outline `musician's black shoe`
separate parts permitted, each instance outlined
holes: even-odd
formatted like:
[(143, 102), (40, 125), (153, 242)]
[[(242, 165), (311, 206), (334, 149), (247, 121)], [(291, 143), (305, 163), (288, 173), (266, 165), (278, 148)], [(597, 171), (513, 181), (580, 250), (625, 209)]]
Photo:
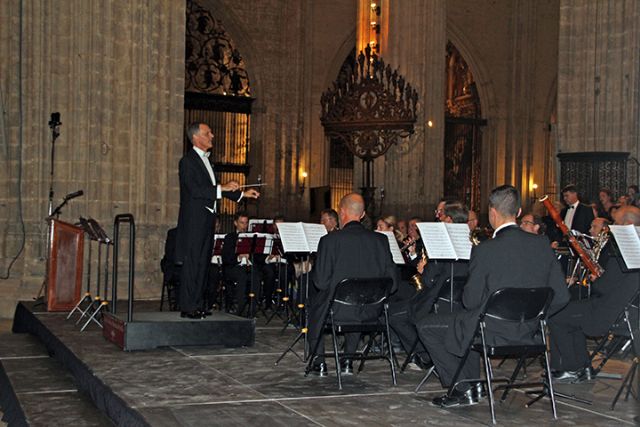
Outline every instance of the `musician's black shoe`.
[(208, 310), (201, 310), (200, 312), (203, 318), (207, 316), (211, 316), (212, 315), (212, 311)]
[(181, 312), (181, 317), (183, 318), (196, 319), (200, 319), (204, 318), (200, 311), (196, 310), (195, 311), (189, 312)]
[(325, 362), (316, 362), (318, 363), (314, 363), (311, 369), (310, 373), (315, 376), (322, 377), (324, 377), (328, 375), (328, 371), (327, 366)]
[(341, 375), (346, 376), (353, 375), (354, 371), (353, 370), (353, 361), (350, 359), (346, 359), (341, 362), (341, 367), (340, 369)]
[(581, 375), (584, 375), (584, 370), (578, 370), (576, 371), (552, 371), (552, 378), (553, 382), (558, 383), (569, 383), (569, 384), (577, 382)]
[(479, 402), (479, 398), (477, 394), (477, 390), (476, 387), (472, 387), (465, 391), (460, 391), (456, 389), (450, 395), (446, 394), (435, 398), (432, 400), (432, 404), (439, 407), (446, 408), (475, 405)]

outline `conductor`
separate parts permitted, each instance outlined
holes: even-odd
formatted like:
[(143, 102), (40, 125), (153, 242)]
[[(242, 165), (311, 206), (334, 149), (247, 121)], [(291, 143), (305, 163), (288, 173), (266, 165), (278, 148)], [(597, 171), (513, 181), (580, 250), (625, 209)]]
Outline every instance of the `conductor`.
[(217, 184), (212, 165), (209, 159), (209, 151), (213, 146), (213, 134), (207, 123), (195, 122), (188, 126), (186, 133), (193, 146), (182, 158), (179, 163), (180, 203), (177, 231), (175, 263), (181, 264), (179, 302), (181, 309), (181, 317), (196, 319), (204, 318), (207, 313), (204, 304), (204, 294), (212, 250), (216, 208), (217, 201), (223, 197), (239, 202), (243, 197), (258, 198), (259, 194), (254, 188), (241, 192), (238, 181), (230, 181), (224, 184)]

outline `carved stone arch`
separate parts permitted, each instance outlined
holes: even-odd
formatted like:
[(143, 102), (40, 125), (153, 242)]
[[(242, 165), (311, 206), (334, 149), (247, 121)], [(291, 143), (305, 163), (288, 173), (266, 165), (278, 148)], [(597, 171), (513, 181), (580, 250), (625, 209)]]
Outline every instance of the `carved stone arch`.
[[(483, 117), (487, 119), (487, 125), (483, 129), (482, 137), (481, 170), (482, 177), (480, 190), (480, 194), (489, 194), (490, 190), (497, 184), (498, 169), (496, 160), (498, 152), (498, 132), (494, 118), (498, 117), (497, 99), (493, 81), (489, 72), (480, 57), (475, 54), (478, 50), (460, 27), (455, 24), (451, 19), (447, 19), (447, 37), (456, 47), (467, 63), (474, 77)], [(486, 198), (482, 199), (481, 211), (486, 212)]]
[(356, 38), (356, 29), (354, 27), (350, 34), (345, 38), (332, 59), (328, 68), (328, 70), (323, 82), (323, 88), (330, 87), (338, 75), (348, 55), (355, 50)]
[(258, 59), (256, 53), (258, 50), (253, 44), (250, 37), (246, 33), (243, 26), (232, 10), (223, 2), (219, 0), (197, 0), (201, 5), (211, 12), (213, 16), (222, 22), (226, 31), (230, 36), (243, 57), (249, 70), (250, 83), (252, 95), (255, 99), (254, 106), (257, 111), (263, 98), (263, 92), (262, 77)]
[(448, 38), (454, 45), (463, 57), (470, 68), (474, 77), (480, 100), (481, 110), (486, 117), (495, 116), (496, 112), (496, 97), (493, 83), (487, 70), (474, 52), (475, 49), (471, 41), (467, 39), (463, 33), (451, 20), (447, 20), (447, 34)]

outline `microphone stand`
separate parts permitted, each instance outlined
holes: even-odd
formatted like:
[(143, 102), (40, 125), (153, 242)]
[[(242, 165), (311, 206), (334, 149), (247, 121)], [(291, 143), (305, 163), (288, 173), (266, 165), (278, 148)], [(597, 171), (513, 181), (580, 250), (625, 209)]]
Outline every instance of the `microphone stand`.
[[(48, 285), (49, 263), (52, 241), (51, 243), (53, 228), (52, 218), (54, 214), (53, 205), (54, 192), (53, 187), (55, 156), (55, 143), (60, 134), (59, 126), (63, 123), (60, 122), (60, 113), (54, 111), (51, 115), (50, 121), (47, 123), (51, 130), (51, 147), (50, 170), (50, 184), (48, 198), (47, 220), (49, 223), (47, 227), (47, 234), (46, 243), (47, 245), (45, 259), (46, 267), (45, 276), (41, 287), (35, 299), (37, 302), (35, 306), (41, 305), (45, 303), (41, 299), (46, 291)], [(56, 214), (59, 214), (59, 210), (62, 206), (56, 209)]]

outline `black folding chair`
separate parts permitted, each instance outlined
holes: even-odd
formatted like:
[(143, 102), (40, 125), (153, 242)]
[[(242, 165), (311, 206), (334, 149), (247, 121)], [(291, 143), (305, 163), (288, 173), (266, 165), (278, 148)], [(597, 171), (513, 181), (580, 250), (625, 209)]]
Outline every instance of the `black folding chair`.
[(630, 367), (623, 379), (622, 383), (615, 396), (609, 409), (614, 410), (616, 404), (622, 394), (626, 388), (625, 399), (626, 402), (631, 394), (637, 401), (639, 398), (640, 390), (634, 392), (633, 387), (634, 379), (636, 375), (640, 358), (640, 341), (638, 337), (640, 326), (638, 318), (640, 317), (640, 291), (638, 290), (612, 324), (611, 324), (603, 338), (601, 338), (591, 356), (591, 361), (590, 366), (592, 366), (597, 356), (602, 357), (597, 366), (592, 369), (592, 375), (597, 377), (608, 361), (614, 354), (621, 352), (624, 359), (628, 354), (632, 354), (632, 362)]
[[(343, 279), (336, 287), (323, 323), (323, 331), (311, 352), (306, 370), (305, 376), (311, 371), (314, 360), (317, 355), (318, 346), (324, 335), (330, 333), (332, 337), (333, 353), (326, 353), (322, 356), (328, 357), (333, 355), (335, 361), (338, 386), (342, 391), (342, 379), (340, 369), (341, 361), (345, 359), (359, 360), (384, 359), (388, 361), (390, 365), (393, 385), (396, 385), (396, 376), (393, 350), (390, 340), (390, 330), (388, 316), (388, 298), (394, 283), (391, 278), (359, 278), (357, 279)], [(339, 352), (337, 334), (360, 333), (369, 334), (371, 338), (362, 352), (351, 353)], [(340, 311), (359, 312), (367, 315), (365, 317), (361, 317), (356, 321), (347, 321), (340, 318)], [(368, 354), (374, 340), (373, 337), (379, 334), (382, 338), (382, 351), (378, 354)]]
[(175, 311), (179, 309), (178, 296), (180, 281), (180, 270), (181, 266), (176, 264), (174, 256), (176, 241), (177, 228), (171, 228), (167, 233), (165, 244), (165, 252), (161, 262), (161, 268), (163, 275), (163, 282), (161, 294), (160, 311), (163, 311), (165, 301), (168, 303), (170, 311)]
[[(450, 396), (459, 384), (467, 382), (475, 383), (479, 382), (486, 383), (490, 406), (492, 422), (496, 424), (493, 382), (507, 382), (499, 387), (495, 390), (505, 389), (502, 400), (506, 398), (507, 391), (512, 388), (527, 387), (535, 385), (541, 385), (548, 388), (546, 393), (550, 397), (553, 416), (557, 420), (556, 405), (549, 362), (546, 333), (546, 314), (553, 297), (554, 292), (550, 287), (542, 288), (505, 288), (495, 291), (488, 299), (482, 312), (479, 316), (474, 338), (468, 347), (455, 374), (448, 392)], [(526, 383), (514, 383), (518, 373), (526, 358), (540, 355), (544, 353), (544, 365), (546, 382)], [(457, 381), (460, 373), (471, 351), (476, 351), (482, 353), (486, 379), (468, 379)], [(490, 358), (495, 356), (501, 357), (506, 355), (519, 356), (519, 361), (513, 373), (509, 379), (494, 379)], [(531, 334), (520, 341), (516, 340), (510, 341), (506, 344), (493, 344), (487, 341), (493, 338), (493, 331), (500, 331), (519, 324), (522, 330), (531, 330)]]

